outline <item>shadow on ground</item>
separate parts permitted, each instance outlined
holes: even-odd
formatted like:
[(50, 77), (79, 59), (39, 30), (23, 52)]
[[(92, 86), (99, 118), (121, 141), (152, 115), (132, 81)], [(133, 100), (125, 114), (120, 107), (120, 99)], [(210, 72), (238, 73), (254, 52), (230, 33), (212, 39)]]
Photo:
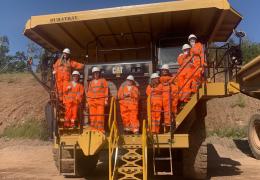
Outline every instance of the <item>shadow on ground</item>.
[(243, 172), (240, 169), (241, 163), (230, 158), (222, 157), (219, 155), (215, 148), (212, 144), (208, 144), (208, 172), (209, 180), (211, 177), (215, 177), (230, 176), (231, 179), (233, 177), (231, 176), (239, 175)]
[(248, 140), (241, 140), (237, 139), (239, 140), (233, 140), (236, 146), (241, 152), (250, 157), (253, 157), (251, 150), (248, 143)]

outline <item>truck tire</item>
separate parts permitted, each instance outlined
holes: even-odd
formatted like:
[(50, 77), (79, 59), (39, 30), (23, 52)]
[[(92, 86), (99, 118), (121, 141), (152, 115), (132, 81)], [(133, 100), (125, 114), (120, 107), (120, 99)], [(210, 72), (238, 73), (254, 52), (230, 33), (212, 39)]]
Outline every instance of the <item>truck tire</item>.
[(205, 141), (205, 132), (206, 134), (205, 128), (205, 124), (204, 117), (202, 120), (198, 120), (194, 122), (190, 130), (189, 137), (189, 147), (190, 148), (183, 150), (183, 175), (185, 178), (194, 179), (206, 179), (207, 177), (207, 144)]
[(260, 160), (260, 114), (256, 114), (251, 117), (248, 128), (248, 142), (253, 155), (256, 159)]

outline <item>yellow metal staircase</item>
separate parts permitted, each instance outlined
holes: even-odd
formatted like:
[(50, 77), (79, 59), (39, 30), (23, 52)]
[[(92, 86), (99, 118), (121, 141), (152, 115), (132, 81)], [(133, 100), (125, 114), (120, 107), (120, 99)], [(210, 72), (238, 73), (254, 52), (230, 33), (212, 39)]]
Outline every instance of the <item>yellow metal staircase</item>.
[(109, 179), (112, 180), (118, 179), (121, 180), (129, 180), (131, 179), (136, 180), (147, 179), (147, 143), (146, 124), (143, 120), (143, 127), (141, 135), (120, 135), (118, 130), (116, 121), (114, 121), (111, 131), (109, 141)]

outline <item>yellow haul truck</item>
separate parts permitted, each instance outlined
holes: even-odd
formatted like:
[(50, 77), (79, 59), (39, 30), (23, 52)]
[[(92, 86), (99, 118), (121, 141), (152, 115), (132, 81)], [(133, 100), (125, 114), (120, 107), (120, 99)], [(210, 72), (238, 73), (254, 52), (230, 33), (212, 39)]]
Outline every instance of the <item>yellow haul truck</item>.
[[(247, 95), (255, 98), (260, 99), (260, 56), (258, 56), (250, 62), (242, 67), (240, 71), (238, 73), (237, 78), (240, 85), (241, 92)], [(260, 114), (256, 114), (251, 117), (248, 128), (248, 140), (252, 153), (255, 157), (255, 158), (260, 160)]]
[[(64, 114), (62, 105), (58, 102), (53, 85), (53, 77), (48, 77), (52, 83), (42, 83), (50, 93), (50, 101), (46, 107), (46, 116), (54, 136), (54, 157), (60, 173), (65, 176), (78, 176), (91, 172), (96, 166), (101, 151), (107, 151), (109, 163), (108, 179), (150, 179), (159, 176), (181, 175), (187, 178), (205, 179), (207, 175), (207, 147), (205, 141), (206, 134), (205, 127), (205, 117), (207, 113), (206, 101), (212, 98), (226, 97), (239, 92), (239, 88), (235, 78), (241, 63), (241, 55), (240, 46), (232, 46), (228, 43), (222, 43), (222, 47), (210, 46), (213, 42), (226, 42), (242, 19), (241, 15), (232, 8), (227, 0), (185, 0), (178, 1), (120, 7), (40, 16), (33, 16), (28, 20), (23, 34), (53, 54), (61, 52), (65, 48), (70, 48), (74, 58), (85, 64), (84, 75), (84, 84), (86, 88), (91, 76), (90, 71), (93, 66), (99, 66), (102, 70), (102, 76), (108, 80), (110, 91), (109, 100), (110, 104), (105, 112), (106, 122), (106, 134), (90, 129), (89, 124), (89, 114), (83, 103), (81, 112), (79, 116), (80, 127), (76, 129), (63, 128)], [(187, 38), (190, 33), (196, 34), (204, 45), (205, 54), (207, 61), (204, 77), (197, 93), (193, 94), (188, 102), (179, 109), (175, 118), (171, 113), (172, 126), (168, 133), (162, 125), (160, 134), (151, 134), (149, 130), (151, 126), (151, 114), (150, 99), (145, 94), (145, 89), (148, 84), (151, 73), (158, 71), (161, 65), (168, 63), (178, 79), (178, 65), (176, 60), (181, 50), (181, 46), (187, 42)], [(139, 118), (141, 126), (139, 135), (124, 134), (116, 95), (120, 85), (129, 73), (134, 76), (141, 92), (139, 112)], [(45, 66), (51, 68), (56, 58), (46, 59)], [(241, 38), (240, 33), (236, 32), (237, 37)]]

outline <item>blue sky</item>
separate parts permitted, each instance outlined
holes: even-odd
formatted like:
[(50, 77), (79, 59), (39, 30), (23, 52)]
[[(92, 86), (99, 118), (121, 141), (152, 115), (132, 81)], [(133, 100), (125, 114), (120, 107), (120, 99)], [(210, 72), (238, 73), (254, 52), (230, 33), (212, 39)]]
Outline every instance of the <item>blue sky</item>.
[[(0, 5), (0, 35), (8, 35), (10, 42), (11, 54), (19, 50), (22, 51), (26, 51), (26, 44), (28, 43), (28, 39), (22, 35), (23, 28), (27, 20), (30, 16), (35, 15), (40, 15), (44, 14), (57, 13), (82, 10), (93, 9), (117, 6), (133, 4), (138, 4), (158, 2), (168, 0), (102, 0), (37, 0), (1, 0)], [(242, 14), (244, 18), (238, 29), (245, 31), (247, 34), (249, 39), (255, 42), (260, 42), (260, 24), (258, 18), (258, 10), (260, 6), (260, 0), (230, 0), (231, 5)]]

